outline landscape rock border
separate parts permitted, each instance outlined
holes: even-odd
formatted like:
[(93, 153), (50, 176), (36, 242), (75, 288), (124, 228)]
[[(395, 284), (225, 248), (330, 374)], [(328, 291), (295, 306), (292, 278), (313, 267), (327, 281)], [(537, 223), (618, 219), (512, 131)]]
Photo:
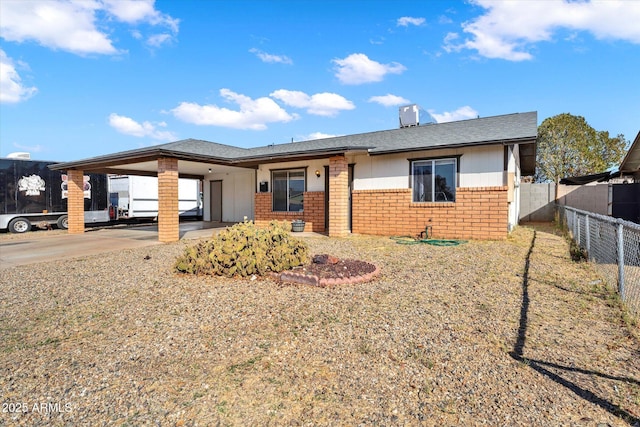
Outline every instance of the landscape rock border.
[(278, 273), (271, 273), (272, 277), (283, 282), (299, 284), (304, 284), (323, 288), (346, 284), (355, 284), (367, 282), (372, 280), (380, 274), (380, 268), (372, 263), (367, 263), (375, 268), (372, 272), (357, 276), (337, 278), (321, 278), (316, 275), (292, 271), (291, 270)]

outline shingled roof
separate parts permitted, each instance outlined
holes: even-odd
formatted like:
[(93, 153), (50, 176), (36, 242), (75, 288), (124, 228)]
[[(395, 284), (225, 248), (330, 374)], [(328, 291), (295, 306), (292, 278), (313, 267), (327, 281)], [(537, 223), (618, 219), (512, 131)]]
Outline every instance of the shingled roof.
[(532, 144), (532, 149), (521, 151), (521, 159), (533, 156), (533, 168), (535, 164), (535, 144), (537, 137), (537, 112), (527, 112), (465, 120), (438, 124), (433, 124), (305, 141), (271, 145), (252, 148), (243, 148), (201, 140), (189, 139), (75, 161), (56, 164), (51, 168), (61, 170), (88, 167), (99, 165), (106, 166), (129, 162), (149, 160), (164, 156), (187, 160), (199, 161), (236, 166), (249, 166), (264, 162), (282, 161), (288, 159), (311, 158), (356, 151), (362, 151), (373, 155), (434, 149), (512, 143)]

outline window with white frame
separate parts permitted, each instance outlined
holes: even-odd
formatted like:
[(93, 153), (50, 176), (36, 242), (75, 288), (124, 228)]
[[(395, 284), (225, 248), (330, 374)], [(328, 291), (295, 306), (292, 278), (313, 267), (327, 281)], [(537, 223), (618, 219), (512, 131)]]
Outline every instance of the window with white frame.
[(272, 171), (272, 193), (273, 201), (272, 205), (273, 211), (285, 211), (298, 212), (303, 210), (303, 197), (305, 189), (305, 169), (289, 170)]
[(445, 159), (440, 159), (420, 160), (412, 161), (411, 165), (413, 196), (412, 200), (415, 202), (454, 202), (456, 196), (457, 158), (447, 158)]

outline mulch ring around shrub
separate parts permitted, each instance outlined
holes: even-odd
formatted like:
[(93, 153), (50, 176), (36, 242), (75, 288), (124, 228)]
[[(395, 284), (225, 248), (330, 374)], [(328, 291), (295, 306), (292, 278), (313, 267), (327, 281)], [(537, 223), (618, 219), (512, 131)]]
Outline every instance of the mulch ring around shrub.
[(379, 268), (373, 264), (361, 260), (343, 259), (342, 260), (329, 255), (315, 255), (311, 264), (273, 275), (282, 282), (304, 284), (322, 287), (333, 286), (343, 284), (350, 284), (361, 283), (369, 281), (376, 277), (380, 272)]

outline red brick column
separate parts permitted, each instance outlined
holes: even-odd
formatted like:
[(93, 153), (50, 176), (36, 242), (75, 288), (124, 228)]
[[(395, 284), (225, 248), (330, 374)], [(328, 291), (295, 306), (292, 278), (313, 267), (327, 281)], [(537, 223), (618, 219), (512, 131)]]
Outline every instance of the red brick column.
[(179, 240), (179, 224), (178, 193), (178, 160), (173, 158), (158, 158), (158, 231), (159, 241), (164, 242), (173, 242)]
[(348, 234), (348, 165), (344, 155), (340, 155), (329, 158), (329, 237), (341, 237)]
[(67, 182), (68, 196), (67, 203), (68, 225), (68, 232), (71, 234), (79, 234), (84, 233), (85, 226), (84, 219), (84, 211), (83, 170), (67, 170)]

